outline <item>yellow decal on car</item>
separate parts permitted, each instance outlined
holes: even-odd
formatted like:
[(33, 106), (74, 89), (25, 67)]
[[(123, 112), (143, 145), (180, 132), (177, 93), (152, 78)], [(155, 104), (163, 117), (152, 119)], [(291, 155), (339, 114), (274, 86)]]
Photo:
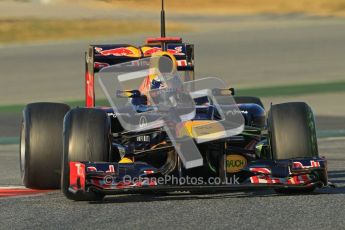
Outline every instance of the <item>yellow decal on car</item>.
[(122, 158), (119, 162), (121, 164), (131, 164), (134, 162), (132, 160), (126, 157)]
[(245, 167), (246, 167), (247, 163), (247, 161), (245, 157), (241, 155), (237, 155), (231, 154), (226, 156), (226, 169), (227, 173), (234, 173), (238, 172)]
[(220, 138), (224, 137), (226, 133), (225, 134), (224, 128), (221, 124), (221, 123), (217, 121), (203, 120), (197, 120), (193, 121), (188, 121), (181, 123), (181, 125), (177, 127), (178, 136), (181, 137), (185, 136), (189, 136), (193, 138), (206, 138), (204, 139), (210, 138), (214, 139), (215, 138)]

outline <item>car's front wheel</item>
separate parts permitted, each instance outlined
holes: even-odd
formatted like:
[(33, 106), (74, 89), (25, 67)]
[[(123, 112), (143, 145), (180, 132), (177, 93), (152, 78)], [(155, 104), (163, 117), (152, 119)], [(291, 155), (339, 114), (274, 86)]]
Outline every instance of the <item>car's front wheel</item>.
[(86, 201), (101, 200), (104, 196), (98, 192), (89, 191), (78, 193), (73, 193), (69, 191), (70, 181), (70, 162), (79, 162), (83, 161), (98, 162), (109, 162), (110, 136), (110, 126), (108, 117), (104, 110), (84, 108), (77, 108), (72, 110), (65, 116), (63, 138), (63, 149), (62, 172), (62, 185), (61, 187), (62, 191), (67, 198), (77, 201)]
[[(268, 117), (268, 127), (270, 139), (270, 143), (272, 154), (272, 158), (275, 160), (281, 160), (297, 158), (314, 157), (318, 157), (318, 150), (315, 125), (314, 116), (312, 110), (306, 103), (300, 102), (292, 102), (290, 103), (286, 103), (274, 105), (270, 109)], [(280, 193), (303, 192), (311, 192), (316, 188), (303, 189), (305, 190), (283, 189), (276, 190)]]

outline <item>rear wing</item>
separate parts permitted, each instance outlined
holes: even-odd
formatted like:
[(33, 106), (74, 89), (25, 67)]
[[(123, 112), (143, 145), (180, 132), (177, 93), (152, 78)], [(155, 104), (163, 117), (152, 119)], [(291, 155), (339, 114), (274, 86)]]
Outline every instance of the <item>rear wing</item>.
[(87, 52), (85, 54), (85, 85), (86, 107), (95, 107), (95, 97), (94, 82), (95, 74), (99, 72), (103, 68), (122, 63), (129, 62), (149, 57), (155, 53), (163, 50), (170, 53), (176, 58), (178, 71), (188, 71), (188, 77), (184, 80), (194, 80), (194, 45), (192, 44), (182, 43), (181, 38), (161, 38), (157, 39), (148, 39), (146, 42), (147, 44), (143, 46), (137, 47), (125, 44), (103, 45), (90, 45)]

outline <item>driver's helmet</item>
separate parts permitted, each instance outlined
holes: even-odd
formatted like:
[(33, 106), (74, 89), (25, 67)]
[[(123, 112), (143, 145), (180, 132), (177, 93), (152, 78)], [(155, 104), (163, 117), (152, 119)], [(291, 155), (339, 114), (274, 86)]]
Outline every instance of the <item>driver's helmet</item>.
[[(162, 88), (164, 87), (164, 83), (160, 77), (162, 73), (175, 73), (177, 70), (177, 63), (176, 59), (173, 55), (168, 52), (157, 52), (153, 54), (150, 60), (150, 70), (149, 74), (140, 85), (139, 90), (140, 91), (142, 95), (147, 95), (150, 90)], [(166, 60), (170, 59), (172, 61), (171, 62)]]

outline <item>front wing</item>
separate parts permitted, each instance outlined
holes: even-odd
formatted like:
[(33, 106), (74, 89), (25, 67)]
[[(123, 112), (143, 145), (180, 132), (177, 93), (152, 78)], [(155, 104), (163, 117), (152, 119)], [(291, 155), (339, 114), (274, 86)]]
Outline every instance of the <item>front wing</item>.
[[(282, 188), (305, 189), (317, 187), (323, 187), (328, 185), (327, 166), (327, 161), (323, 158), (305, 158), (301, 159), (296, 159), (273, 161), (268, 161), (260, 160), (251, 162), (237, 174), (227, 174), (225, 179), (216, 178), (212, 181), (208, 180), (196, 180), (185, 178), (181, 181), (178, 177), (175, 181), (170, 177), (164, 176), (155, 168), (143, 162), (125, 163), (107, 163), (85, 162), (70, 162), (70, 182), (69, 191), (75, 193), (93, 191), (108, 195), (112, 194), (148, 191), (164, 191), (168, 192), (179, 191), (236, 191), (262, 189), (275, 189)], [(237, 180), (236, 175), (241, 175)]]

